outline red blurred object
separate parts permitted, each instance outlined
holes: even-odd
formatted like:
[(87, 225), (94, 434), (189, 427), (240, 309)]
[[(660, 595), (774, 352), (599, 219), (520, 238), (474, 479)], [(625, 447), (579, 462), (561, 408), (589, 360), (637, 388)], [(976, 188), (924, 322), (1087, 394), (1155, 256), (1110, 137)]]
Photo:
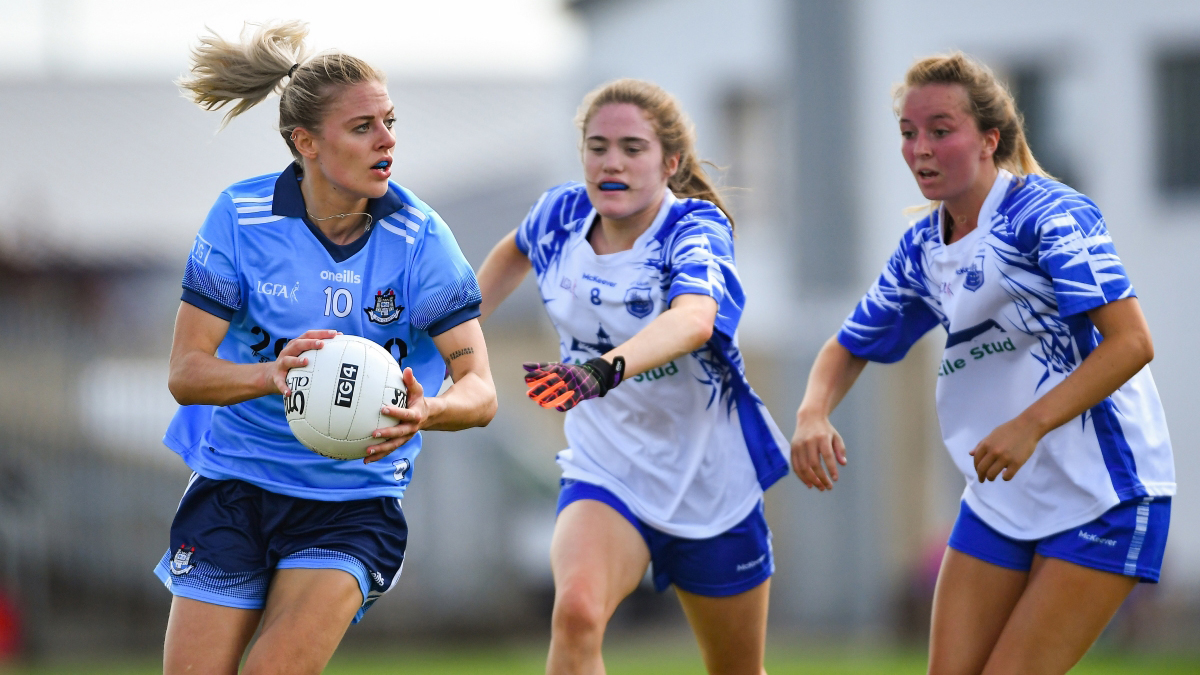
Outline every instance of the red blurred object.
[(19, 612), (17, 606), (7, 595), (0, 591), (0, 663), (13, 659), (18, 656), (21, 646), (21, 625)]

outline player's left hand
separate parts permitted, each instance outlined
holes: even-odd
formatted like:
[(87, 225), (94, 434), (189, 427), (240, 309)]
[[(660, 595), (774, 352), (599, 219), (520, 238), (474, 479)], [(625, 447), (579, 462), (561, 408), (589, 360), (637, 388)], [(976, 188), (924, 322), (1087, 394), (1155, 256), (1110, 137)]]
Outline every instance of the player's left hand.
[(623, 357), (616, 357), (612, 363), (598, 357), (582, 364), (530, 362), (522, 364), (526, 372), (525, 381), (530, 390), (526, 394), (542, 407), (565, 411), (574, 407), (584, 400), (603, 396), (620, 382), (623, 376), (624, 362)]
[(969, 453), (973, 458), (979, 482), (992, 481), (1003, 474), (1004, 481), (1011, 480), (1033, 453), (1042, 435), (1033, 424), (1028, 422), (1020, 416), (997, 427)]
[(423, 389), (413, 374), (411, 368), (405, 368), (403, 372), (403, 382), (408, 392), (407, 407), (403, 408), (387, 405), (381, 409), (384, 414), (397, 420), (397, 425), (376, 430), (373, 435), (377, 438), (387, 438), (385, 442), (367, 448), (367, 455), (362, 461), (367, 464), (377, 461), (410, 440), (424, 425), (430, 414), (428, 401), (423, 395)]

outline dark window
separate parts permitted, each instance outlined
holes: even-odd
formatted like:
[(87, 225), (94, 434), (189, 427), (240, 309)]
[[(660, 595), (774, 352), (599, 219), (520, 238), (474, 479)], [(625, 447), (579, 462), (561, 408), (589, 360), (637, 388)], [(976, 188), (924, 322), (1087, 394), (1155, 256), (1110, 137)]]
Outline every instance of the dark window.
[(1158, 182), (1164, 192), (1171, 193), (1200, 192), (1200, 50), (1186, 53), (1176, 53), (1163, 56), (1157, 64), (1158, 112)]
[(1077, 189), (1082, 189), (1077, 182), (1058, 130), (1059, 125), (1053, 113), (1051, 97), (1054, 93), (1052, 79), (1042, 68), (1029, 66), (1012, 68), (1008, 80), (1008, 85), (1018, 109), (1023, 115), (1027, 144), (1042, 168), (1058, 180)]

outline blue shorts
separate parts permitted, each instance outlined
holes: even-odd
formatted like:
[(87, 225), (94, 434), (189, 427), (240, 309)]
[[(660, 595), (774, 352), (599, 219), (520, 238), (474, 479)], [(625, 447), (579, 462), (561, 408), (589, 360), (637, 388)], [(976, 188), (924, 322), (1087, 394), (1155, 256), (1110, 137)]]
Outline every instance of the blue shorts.
[(1089, 568), (1139, 578), (1141, 582), (1158, 583), (1169, 526), (1171, 497), (1151, 498), (1147, 497), (1122, 502), (1089, 523), (1037, 540), (1016, 540), (1000, 534), (985, 523), (963, 502), (948, 543), (951, 548), (995, 565), (1021, 571), (1030, 571), (1035, 553), (1044, 557), (1060, 559)]
[(686, 539), (656, 530), (636, 517), (622, 501), (610, 491), (596, 485), (569, 479), (563, 479), (557, 507), (559, 513), (568, 505), (582, 499), (595, 500), (610, 506), (628, 520), (641, 535), (650, 551), (652, 578), (656, 590), (660, 592), (672, 584), (687, 592), (708, 597), (731, 596), (753, 589), (768, 579), (774, 572), (771, 533), (766, 522), (761, 501), (747, 517), (724, 533), (705, 539)]
[(351, 574), (358, 582), (363, 602), (353, 621), (357, 623), (372, 603), (395, 584), (401, 572), (407, 538), (407, 524), (397, 498), (382, 498), (337, 502), (316, 501), (280, 495), (239, 480), (214, 480), (193, 474), (172, 522), (170, 547), (154, 569), (156, 574), (174, 595), (223, 606), (247, 609), (263, 609), (275, 569), (339, 569)]

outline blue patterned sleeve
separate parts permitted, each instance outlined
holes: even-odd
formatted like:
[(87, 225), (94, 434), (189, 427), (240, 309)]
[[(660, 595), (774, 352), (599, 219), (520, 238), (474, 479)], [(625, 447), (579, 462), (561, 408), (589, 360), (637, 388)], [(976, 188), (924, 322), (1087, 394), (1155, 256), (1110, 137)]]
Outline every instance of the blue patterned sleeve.
[(1035, 224), (1038, 265), (1051, 278), (1058, 306), (1059, 316), (1065, 317), (1081, 313), (1115, 300), (1135, 296), (1135, 292), (1114, 247), (1103, 217), (1097, 207), (1080, 194), (1073, 198), (1059, 200), (1038, 214)]
[(837, 336), (838, 342), (856, 356), (877, 362), (892, 363), (901, 360), (916, 341), (939, 323), (939, 319), (922, 297), (925, 292), (921, 267), (921, 248), (916, 242), (916, 226), (907, 231), (879, 277), (843, 324)]
[(719, 209), (710, 206), (689, 212), (679, 222), (673, 235), (667, 243), (669, 250), (665, 252), (668, 272), (667, 306), (679, 295), (696, 294), (712, 297), (719, 305), (714, 328), (730, 338), (735, 334), (744, 308), (745, 296), (735, 264), (731, 225)]
[(435, 336), (480, 315), (481, 293), (473, 271), (463, 255), (450, 229), (436, 213), (429, 212), (426, 226), (416, 245), (408, 278), (408, 296), (410, 308), (410, 323), (412, 327)]
[(585, 187), (579, 182), (569, 182), (554, 187), (544, 193), (531, 209), (517, 230), (516, 245), (530, 260), (536, 275), (540, 278), (548, 268), (556, 264), (572, 232), (572, 227), (578, 225), (583, 217), (592, 211)]
[(532, 259), (531, 252), (534, 243), (540, 239), (539, 224), (543, 223), (542, 209), (551, 192), (542, 194), (537, 201), (531, 208), (520, 225), (517, 229), (515, 242), (519, 250)]
[(183, 289), (182, 300), (227, 321), (231, 320), (233, 316), (242, 306), (242, 297), (237, 268), (236, 225), (236, 210), (229, 194), (223, 192), (213, 206), (195, 239), (186, 264), (182, 283)]

